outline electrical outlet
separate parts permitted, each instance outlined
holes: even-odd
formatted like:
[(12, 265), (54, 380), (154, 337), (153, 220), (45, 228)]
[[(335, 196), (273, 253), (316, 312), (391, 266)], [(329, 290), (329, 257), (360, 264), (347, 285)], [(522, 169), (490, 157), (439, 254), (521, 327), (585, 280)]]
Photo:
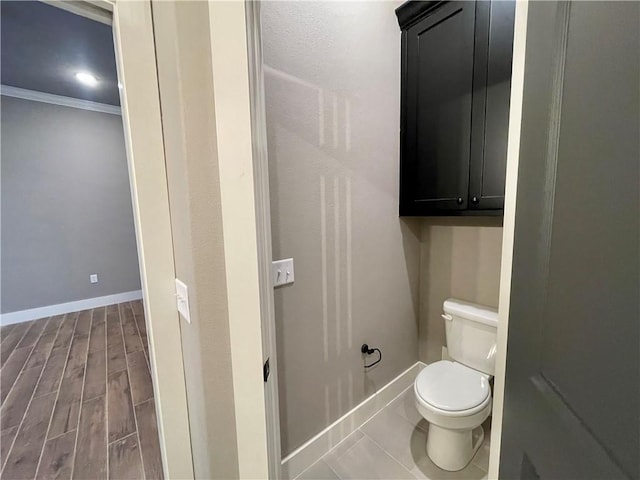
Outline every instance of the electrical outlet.
[(93, 284), (98, 283), (98, 275), (96, 274), (91, 274), (90, 277), (90, 283)]

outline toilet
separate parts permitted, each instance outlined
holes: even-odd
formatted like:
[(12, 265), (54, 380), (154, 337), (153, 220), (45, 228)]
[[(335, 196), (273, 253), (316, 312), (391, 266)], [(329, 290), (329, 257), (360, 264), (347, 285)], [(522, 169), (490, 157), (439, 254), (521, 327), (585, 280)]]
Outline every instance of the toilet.
[(433, 463), (444, 470), (455, 471), (463, 469), (471, 460), (485, 438), (481, 424), (490, 416), (492, 404), (490, 382), (495, 370), (496, 335), (498, 314), (496, 309), (456, 299), (447, 299), (443, 305), (447, 347), (449, 356), (452, 361), (444, 360), (429, 364), (417, 376), (414, 385), (415, 398), (417, 410), (429, 423), (426, 451)]

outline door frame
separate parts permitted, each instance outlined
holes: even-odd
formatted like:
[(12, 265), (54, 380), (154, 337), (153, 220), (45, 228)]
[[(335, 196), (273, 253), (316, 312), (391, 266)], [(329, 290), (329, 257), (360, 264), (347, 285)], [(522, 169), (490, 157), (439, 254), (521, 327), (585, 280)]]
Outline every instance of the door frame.
[(267, 449), (269, 468), (269, 478), (276, 479), (281, 478), (282, 462), (280, 428), (277, 351), (273, 285), (271, 277), (272, 247), (268, 154), (262, 44), (261, 13), (261, 0), (245, 0), (245, 10), (247, 30), (247, 49), (249, 72), (249, 83), (254, 179), (254, 188), (257, 236), (260, 302), (262, 329), (263, 362), (269, 361), (270, 375), (264, 385), (265, 391), (265, 407), (267, 434)]
[(165, 478), (194, 478), (193, 464), (179, 318), (175, 298), (175, 272), (161, 116), (150, 1), (81, 0), (73, 3), (55, 0), (46, 3), (112, 26), (118, 79), (123, 86), (121, 93), (121, 107), (142, 287), (149, 346), (149, 355), (161, 455)]
[(499, 306), (496, 348), (496, 360), (494, 382), (490, 449), (488, 478), (494, 480), (499, 479), (499, 465), (501, 444), (506, 368), (508, 330), (510, 303), (515, 223), (520, 143), (522, 112), (524, 93), (526, 44), (528, 9), (528, 0), (518, 0), (516, 4), (514, 34), (512, 72), (506, 171), (501, 264), (499, 295)]

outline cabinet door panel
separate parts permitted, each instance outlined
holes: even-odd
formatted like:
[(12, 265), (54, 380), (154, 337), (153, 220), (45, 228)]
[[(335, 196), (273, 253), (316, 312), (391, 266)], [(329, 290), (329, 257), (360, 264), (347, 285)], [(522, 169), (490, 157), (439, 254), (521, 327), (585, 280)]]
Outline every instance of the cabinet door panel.
[(495, 1), (493, 2), (479, 2), (476, 35), (476, 55), (474, 79), (474, 115), (472, 137), (472, 149), (470, 175), (470, 208), (479, 209), (502, 209), (504, 202), (504, 185), (505, 181), (510, 95), (515, 1)]
[(452, 2), (445, 5), (406, 31), (406, 87), (404, 128), (406, 132), (403, 154), (402, 183), (403, 192), (401, 214), (418, 214), (436, 210), (462, 210), (467, 208), (469, 172), (472, 98), (475, 7), (474, 2)]

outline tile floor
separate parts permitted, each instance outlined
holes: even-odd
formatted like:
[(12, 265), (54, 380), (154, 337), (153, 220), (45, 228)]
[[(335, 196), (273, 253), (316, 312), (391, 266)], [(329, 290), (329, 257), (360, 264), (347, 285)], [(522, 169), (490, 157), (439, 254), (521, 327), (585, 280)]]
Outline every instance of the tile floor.
[(428, 424), (415, 409), (413, 387), (409, 387), (398, 397), (308, 469), (298, 476), (298, 480), (312, 480), (327, 479), (336, 480), (359, 479), (383, 479), (474, 480), (481, 480), (487, 477), (489, 455), (490, 419), (485, 424), (485, 440), (470, 464), (458, 473), (445, 471), (432, 464), (425, 451)]
[(0, 349), (0, 479), (68, 478), (85, 479), (159, 479), (163, 477), (149, 362), (145, 320), (141, 301), (119, 304), (2, 327)]

